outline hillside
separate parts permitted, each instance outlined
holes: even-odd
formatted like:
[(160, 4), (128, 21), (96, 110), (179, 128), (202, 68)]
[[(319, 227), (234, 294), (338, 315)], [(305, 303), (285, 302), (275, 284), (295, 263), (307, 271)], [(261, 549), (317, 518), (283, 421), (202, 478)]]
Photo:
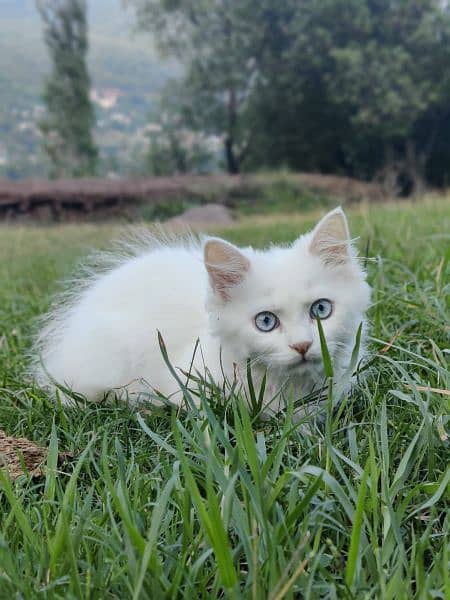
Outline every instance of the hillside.
[[(90, 38), (89, 67), (97, 100), (98, 124), (96, 136), (102, 152), (104, 173), (113, 168), (125, 172), (139, 168), (135, 163), (137, 155), (143, 152), (147, 141), (143, 129), (154, 110), (159, 91), (170, 76), (177, 73), (177, 65), (162, 61), (157, 55), (148, 36), (133, 34), (133, 13), (122, 8), (121, 0), (89, 0)], [(45, 174), (45, 160), (39, 148), (39, 136), (36, 125), (42, 112), (41, 94), (44, 81), (50, 66), (42, 36), (41, 23), (33, 0), (1, 0), (0, 5), (0, 177), (16, 178)]]

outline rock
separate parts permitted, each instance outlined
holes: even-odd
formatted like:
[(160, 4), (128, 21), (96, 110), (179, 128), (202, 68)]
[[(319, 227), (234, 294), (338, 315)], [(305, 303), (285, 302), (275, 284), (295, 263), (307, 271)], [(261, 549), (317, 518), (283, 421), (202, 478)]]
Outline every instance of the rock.
[(195, 206), (188, 209), (183, 213), (166, 221), (165, 225), (178, 229), (189, 228), (200, 230), (198, 229), (214, 226), (225, 226), (233, 224), (233, 218), (230, 209), (220, 204), (211, 203), (202, 205)]

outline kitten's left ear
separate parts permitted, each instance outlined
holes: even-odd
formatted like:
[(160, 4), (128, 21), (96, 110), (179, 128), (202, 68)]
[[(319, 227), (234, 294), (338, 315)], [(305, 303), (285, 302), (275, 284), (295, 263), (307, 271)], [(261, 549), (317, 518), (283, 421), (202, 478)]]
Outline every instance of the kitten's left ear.
[(346, 217), (341, 207), (338, 207), (323, 217), (316, 226), (313, 231), (312, 239), (309, 248), (311, 253), (319, 256), (327, 264), (342, 264), (346, 262), (351, 258), (350, 249), (350, 236)]
[(211, 238), (206, 241), (204, 248), (204, 260), (212, 288), (217, 293), (225, 300), (229, 300), (228, 289), (240, 284), (250, 267), (250, 261), (233, 245), (218, 238)]

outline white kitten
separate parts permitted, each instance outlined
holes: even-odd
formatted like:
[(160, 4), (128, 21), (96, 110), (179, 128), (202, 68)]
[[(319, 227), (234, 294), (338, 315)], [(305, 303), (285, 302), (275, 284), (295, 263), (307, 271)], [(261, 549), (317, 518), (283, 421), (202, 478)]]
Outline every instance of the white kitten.
[[(301, 397), (323, 383), (324, 375), (316, 316), (320, 317), (337, 377), (348, 366), (356, 333), (369, 303), (370, 289), (352, 248), (345, 216), (340, 208), (325, 216), (311, 232), (301, 236), (290, 247), (273, 247), (264, 251), (236, 247), (218, 238), (207, 238), (203, 245), (193, 240), (181, 240), (168, 244), (152, 241), (146, 248), (129, 257), (119, 259), (108, 271), (89, 277), (78, 292), (70, 292), (71, 298), (47, 316), (47, 323), (35, 344), (34, 375), (40, 385), (55, 390), (54, 381), (93, 400), (102, 399), (111, 389), (133, 400), (154, 399), (157, 390), (179, 405), (182, 395), (161, 354), (157, 333), (161, 332), (172, 364), (185, 380), (184, 372), (208, 373), (218, 383), (238, 377), (245, 381), (247, 359), (252, 361), (254, 378), (259, 379), (267, 370), (268, 384), (266, 397), (269, 402), (277, 391), (287, 384)], [(197, 339), (201, 343), (194, 356)]]

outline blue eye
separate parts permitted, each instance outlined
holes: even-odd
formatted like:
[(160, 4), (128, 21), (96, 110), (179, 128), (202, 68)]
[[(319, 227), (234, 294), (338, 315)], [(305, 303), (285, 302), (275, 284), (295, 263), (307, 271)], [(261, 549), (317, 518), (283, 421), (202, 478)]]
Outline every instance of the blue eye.
[(255, 317), (255, 324), (257, 328), (261, 331), (265, 332), (269, 332), (273, 330), (278, 327), (280, 323), (278, 318), (275, 314), (268, 311), (264, 311), (259, 313)]
[(331, 301), (327, 299), (319, 299), (312, 304), (310, 308), (310, 317), (313, 319), (319, 318), (323, 320), (331, 316), (333, 308), (333, 305)]

